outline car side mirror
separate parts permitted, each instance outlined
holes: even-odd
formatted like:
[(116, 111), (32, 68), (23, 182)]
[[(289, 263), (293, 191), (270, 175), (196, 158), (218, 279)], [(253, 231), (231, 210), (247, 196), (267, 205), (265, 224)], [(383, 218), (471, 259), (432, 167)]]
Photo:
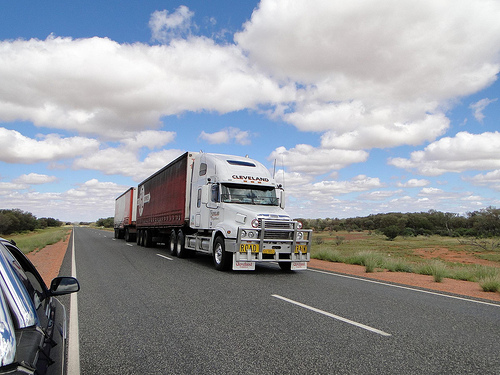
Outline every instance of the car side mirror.
[(80, 286), (78, 280), (73, 277), (57, 277), (52, 280), (50, 287), (50, 294), (54, 296), (68, 294), (80, 291)]

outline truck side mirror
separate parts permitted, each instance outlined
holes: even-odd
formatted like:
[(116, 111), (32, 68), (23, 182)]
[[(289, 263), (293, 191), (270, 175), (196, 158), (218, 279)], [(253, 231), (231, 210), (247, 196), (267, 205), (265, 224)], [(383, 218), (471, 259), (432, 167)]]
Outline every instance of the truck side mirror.
[(202, 191), (201, 202), (202, 204), (206, 204), (209, 202), (209, 198), (210, 188), (211, 185), (203, 185), (202, 187)]
[(280, 208), (285, 209), (285, 192), (284, 190), (280, 190), (280, 195), (279, 200)]

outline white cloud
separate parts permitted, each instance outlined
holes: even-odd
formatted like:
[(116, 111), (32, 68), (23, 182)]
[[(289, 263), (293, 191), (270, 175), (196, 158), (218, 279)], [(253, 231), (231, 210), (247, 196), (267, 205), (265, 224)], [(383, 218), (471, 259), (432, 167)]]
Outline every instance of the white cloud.
[(277, 161), (280, 165), (288, 167), (290, 171), (314, 174), (323, 174), (333, 170), (341, 169), (352, 164), (366, 161), (368, 157), (368, 153), (364, 151), (358, 151), (334, 149), (323, 149), (304, 144), (301, 144), (289, 150), (284, 147), (280, 147), (271, 153), (268, 159)]
[(123, 137), (120, 142), (128, 149), (132, 149), (135, 150), (144, 147), (151, 149), (161, 147), (173, 141), (177, 133), (173, 132), (161, 131), (148, 130), (131, 134), (130, 135), (126, 134), (121, 137)]
[(235, 40), (247, 53), (252, 62), (276, 77), (297, 82), (303, 87), (298, 93), (297, 99), (284, 115), (284, 119), (303, 131), (327, 132), (323, 138), (323, 147), (354, 149), (382, 148), (403, 145), (416, 145), (435, 140), (447, 130), (449, 122), (444, 113), (453, 99), (476, 92), (494, 82), (500, 69), (498, 58), (500, 47), (500, 4), (492, 1), (470, 1), (424, 0), (417, 3), (397, 0), (348, 2), (340, 0), (315, 1), (313, 8), (308, 1), (287, 1), (263, 0), (241, 32), (235, 35)]
[(57, 181), (57, 177), (53, 176), (49, 176), (44, 174), (32, 173), (28, 174), (24, 174), (20, 176), (14, 180), (12, 181), (15, 183), (30, 185), (39, 185), (53, 182)]
[(196, 26), (192, 24), (192, 19), (194, 15), (194, 12), (190, 11), (187, 6), (181, 5), (171, 14), (166, 10), (153, 12), (149, 22), (149, 26), (152, 32), (152, 38), (157, 41), (167, 43), (173, 39), (183, 37), (190, 35), (191, 26), (192, 27)]
[(150, 153), (143, 161), (140, 161), (136, 150), (121, 147), (117, 148), (109, 148), (101, 150), (95, 153), (84, 156), (75, 160), (73, 164), (73, 169), (87, 169), (99, 171), (106, 175), (121, 175), (130, 177), (137, 182), (141, 181), (154, 173), (182, 154), (183, 151), (174, 149), (164, 150)]
[(488, 105), (499, 100), (496, 98), (491, 100), (487, 98), (478, 101), (470, 105), (469, 108), (473, 109), (474, 116), (478, 122), (483, 123), (485, 116), (483, 112)]
[(41, 140), (32, 139), (23, 135), (17, 131), (0, 128), (0, 148), (2, 151), (0, 154), (0, 161), (11, 163), (23, 163), (27, 164), (39, 162), (44, 162), (72, 158), (77, 156), (94, 152), (98, 149), (98, 143), (96, 140), (82, 137), (68, 137), (64, 138), (55, 134), (44, 135)]
[(55, 193), (43, 193), (30, 191), (26, 192), (22, 192), (17, 188), (13, 186), (11, 190), (0, 195), (0, 206), (8, 208), (18, 208), (32, 213), (38, 217), (54, 217), (60, 220), (67, 221), (94, 221), (101, 217), (106, 218), (114, 215), (114, 199), (129, 187), (110, 182), (101, 182), (96, 179), (92, 179), (77, 185), (76, 187), (63, 192)]
[(312, 184), (309, 188), (311, 189), (309, 195), (312, 196), (316, 194), (321, 193), (321, 195), (330, 195), (347, 194), (353, 192), (359, 192), (382, 187), (383, 185), (379, 178), (374, 178), (363, 175), (359, 175), (348, 181), (323, 181)]
[(374, 201), (381, 201), (386, 200), (396, 195), (400, 195), (402, 191), (403, 190), (398, 190), (396, 191), (376, 191), (365, 193), (359, 195), (359, 199), (363, 200)]
[(493, 81), (499, 65), (495, 61), (497, 50), (492, 52), (491, 47), (500, 41), (500, 28), (494, 15), (500, 15), (499, 3), (492, 1), (470, 1), (422, 0), (417, 3), (397, 0), (348, 2), (340, 0), (316, 1), (313, 8), (309, 1), (289, 1), (263, 0), (241, 32), (235, 35), (236, 42), (249, 53), (250, 58), (273, 72), (306, 84), (314, 84), (326, 79), (333, 80), (339, 97), (352, 89), (355, 83), (370, 90), (386, 87), (380, 94), (385, 95), (387, 90), (391, 90), (393, 97), (416, 98), (426, 97), (428, 88), (432, 88), (434, 97), (452, 97), (469, 93)]
[(0, 41), (0, 121), (27, 120), (37, 125), (101, 135), (119, 140), (121, 132), (146, 130), (160, 127), (160, 117), (180, 114), (186, 111), (211, 111), (223, 113), (293, 100), (295, 96), (294, 85), (282, 86), (250, 65), (245, 55), (234, 45), (218, 45), (208, 38), (194, 37), (187, 40), (173, 40), (170, 45), (152, 46), (141, 44), (119, 44), (106, 38), (73, 39), (69, 38), (50, 37), (45, 40)]
[(487, 132), (480, 134), (471, 134), (467, 132), (460, 132), (454, 137), (445, 137), (429, 145), (422, 151), (418, 151), (412, 152), (409, 159), (401, 158), (392, 158), (388, 160), (388, 164), (401, 168), (412, 170), (414, 169), (424, 175), (435, 176), (450, 172), (458, 173), (469, 170), (486, 170), (500, 168), (500, 160), (498, 156), (500, 153), (500, 132)]
[(398, 183), (397, 186), (400, 187), (408, 188), (423, 187), (428, 186), (430, 183), (431, 182), (425, 179), (411, 179), (404, 183)]
[(496, 169), (485, 174), (478, 174), (471, 178), (464, 178), (464, 180), (469, 181), (475, 185), (486, 186), (498, 191), (500, 191), (500, 169)]
[(230, 127), (213, 133), (207, 133), (203, 130), (198, 139), (206, 141), (211, 144), (226, 144), (234, 141), (235, 143), (243, 145), (247, 145), (251, 143), (250, 138), (250, 131), (243, 131), (237, 128)]

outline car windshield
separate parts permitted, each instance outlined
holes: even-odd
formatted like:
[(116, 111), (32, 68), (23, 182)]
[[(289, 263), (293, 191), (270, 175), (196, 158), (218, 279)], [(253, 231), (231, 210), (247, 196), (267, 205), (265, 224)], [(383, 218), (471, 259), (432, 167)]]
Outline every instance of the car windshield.
[(241, 185), (231, 185), (227, 184), (221, 186), (221, 201), (225, 203), (233, 203), (261, 205), (276, 206), (278, 205), (278, 201), (274, 187), (253, 186)]

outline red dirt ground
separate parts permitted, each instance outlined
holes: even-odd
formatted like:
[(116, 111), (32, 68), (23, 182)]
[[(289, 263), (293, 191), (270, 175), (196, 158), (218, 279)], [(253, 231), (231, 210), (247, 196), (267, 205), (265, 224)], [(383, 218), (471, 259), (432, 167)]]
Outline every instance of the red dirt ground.
[[(423, 288), (436, 291), (500, 302), (500, 292), (483, 292), (478, 283), (449, 279), (445, 279), (440, 283), (434, 282), (433, 277), (429, 276), (398, 272), (389, 272), (385, 271), (370, 273), (365, 273), (365, 267), (324, 261), (312, 259), (308, 266), (308, 268), (328, 271), (398, 284)], [(68, 246), (70, 236), (65, 240), (53, 245), (50, 245), (41, 250), (27, 254), (27, 256), (36, 267), (48, 285), (53, 278), (58, 276), (60, 268)], [(438, 257), (444, 260), (449, 256), (453, 256), (453, 261), (457, 261), (457, 253), (453, 253), (447, 254), (447, 249), (437, 249), (430, 252), (427, 250), (420, 255), (431, 258)], [(468, 262), (486, 264), (474, 257), (471, 254), (465, 253), (458, 253), (462, 262)]]

